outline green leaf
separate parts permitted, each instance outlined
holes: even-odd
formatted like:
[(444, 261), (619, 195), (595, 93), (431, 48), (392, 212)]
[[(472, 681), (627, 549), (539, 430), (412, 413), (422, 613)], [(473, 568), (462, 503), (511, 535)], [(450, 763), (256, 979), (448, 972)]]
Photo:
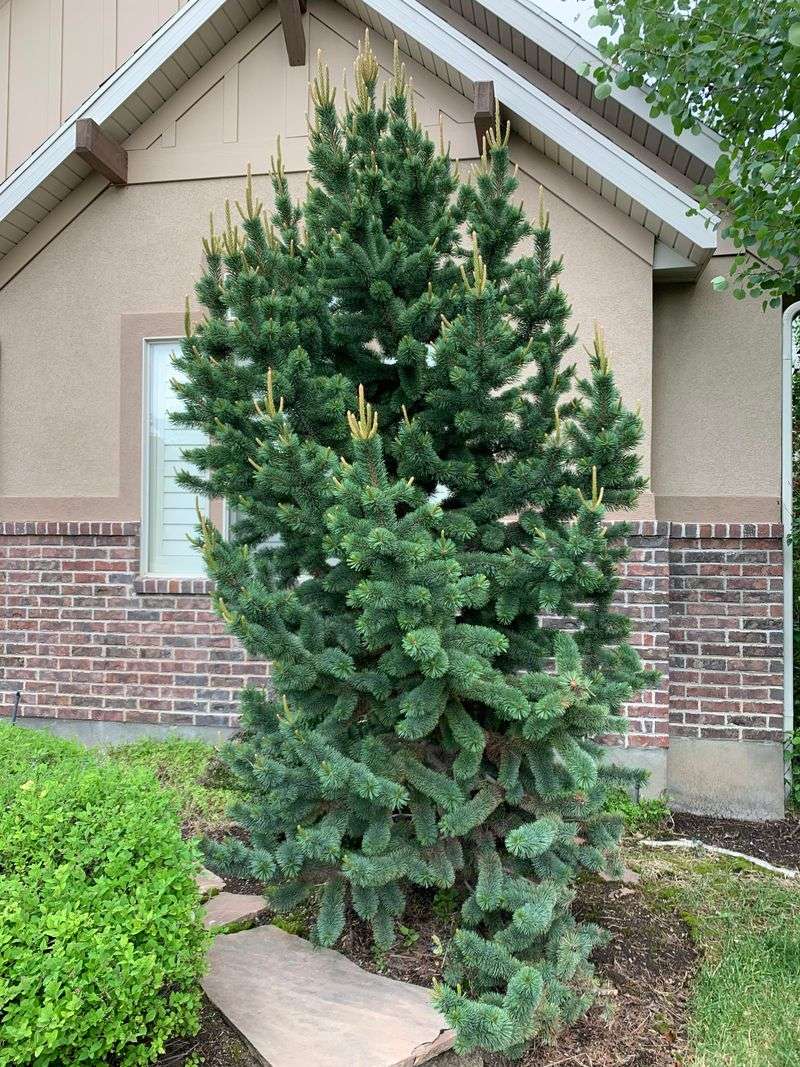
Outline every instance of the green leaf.
[(585, 77), (589, 72), (591, 68), (590, 64), (588, 62), (584, 62), (579, 65), (576, 69), (576, 73), (580, 76)]
[(760, 177), (763, 182), (768, 183), (773, 180), (777, 172), (777, 167), (771, 163), (765, 163), (760, 170)]
[(613, 87), (611, 83), (606, 81), (607, 82), (602, 82), (595, 87), (594, 94), (597, 99), (602, 100), (608, 98), (611, 94), (613, 90)]
[(789, 28), (788, 35), (788, 40), (791, 45), (796, 48), (800, 48), (800, 22), (792, 24)]
[(714, 277), (711, 281), (711, 285), (714, 290), (720, 292), (725, 291), (728, 287), (728, 279), (722, 275)]

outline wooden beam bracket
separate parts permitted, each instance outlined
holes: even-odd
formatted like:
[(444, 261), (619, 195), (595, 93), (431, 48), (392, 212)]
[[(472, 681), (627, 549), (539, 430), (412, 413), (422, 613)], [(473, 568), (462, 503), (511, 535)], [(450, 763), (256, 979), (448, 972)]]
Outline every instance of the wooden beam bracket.
[(494, 85), (493, 81), (476, 81), (474, 85), (474, 120), (479, 154), (483, 153), (483, 142), (489, 131), (494, 125), (495, 121), (496, 107)]
[(93, 119), (78, 119), (75, 124), (75, 152), (93, 170), (101, 174), (111, 183), (120, 186), (127, 185), (128, 157), (127, 151), (108, 137)]
[(306, 10), (306, 0), (278, 0), (278, 5), (287, 51), (290, 66), (306, 66), (306, 43), (303, 16)]

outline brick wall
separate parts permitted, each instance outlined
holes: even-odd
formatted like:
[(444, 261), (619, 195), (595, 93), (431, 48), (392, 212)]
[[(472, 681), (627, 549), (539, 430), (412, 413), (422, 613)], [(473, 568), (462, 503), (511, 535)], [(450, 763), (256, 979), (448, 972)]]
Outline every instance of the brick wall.
[(211, 610), (207, 581), (139, 579), (139, 523), (69, 523), (0, 523), (0, 617), (4, 623), (0, 632), (0, 714), (10, 715), (15, 691), (22, 690), (21, 714), (27, 716), (206, 726), (235, 726), (239, 688), (248, 681), (262, 685), (269, 674), (266, 664), (246, 661), (243, 651)]
[(781, 740), (783, 729), (783, 560), (781, 527), (773, 524), (743, 525), (673, 524), (670, 539), (670, 733), (675, 736), (757, 740)]
[[(269, 666), (248, 660), (211, 610), (206, 581), (139, 578), (139, 529), (137, 523), (0, 523), (0, 715), (10, 716), (15, 691), (22, 690), (21, 715), (75, 719), (220, 726), (236, 725), (237, 691), (247, 681), (264, 684)], [(626, 735), (609, 740), (632, 747), (667, 747), (670, 735), (775, 740), (782, 737), (782, 531), (778, 525), (696, 525), (659, 522), (633, 523), (629, 557), (622, 569), (617, 603), (634, 621), (633, 642), (642, 656), (662, 673), (660, 687), (639, 696), (625, 708), (631, 727)]]
[(631, 618), (634, 627), (630, 641), (647, 665), (659, 671), (662, 678), (657, 688), (640, 694), (624, 708), (630, 725), (626, 735), (612, 735), (604, 739), (607, 743), (635, 747), (667, 747), (669, 742), (669, 691), (668, 687), (670, 647), (669, 616), (669, 524), (664, 522), (641, 522), (632, 525), (633, 533), (629, 540), (630, 554), (622, 566), (616, 605)]

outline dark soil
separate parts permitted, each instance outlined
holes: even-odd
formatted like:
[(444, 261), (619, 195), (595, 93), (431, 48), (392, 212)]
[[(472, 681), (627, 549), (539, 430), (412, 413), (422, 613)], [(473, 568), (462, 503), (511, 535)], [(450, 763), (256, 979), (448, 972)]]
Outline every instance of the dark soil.
[(455, 930), (455, 917), (434, 915), (436, 896), (431, 892), (419, 890), (409, 893), (406, 912), (397, 927), (397, 942), (387, 955), (376, 956), (370, 925), (353, 914), (349, 916), (346, 932), (336, 948), (365, 970), (423, 986), (431, 986), (434, 980), (440, 977), (444, 959), (444, 946)]
[(674, 813), (672, 818), (674, 835), (699, 840), (706, 844), (727, 848), (760, 858), (779, 866), (800, 869), (800, 819), (795, 813), (785, 819), (758, 823), (680, 813)]
[[(612, 934), (612, 941), (593, 955), (603, 989), (596, 1005), (581, 1024), (561, 1034), (553, 1046), (535, 1045), (518, 1065), (530, 1067), (672, 1067), (685, 1044), (688, 986), (697, 965), (697, 955), (687, 927), (679, 919), (653, 911), (639, 890), (618, 884), (587, 882), (580, 887), (575, 909), (579, 919), (598, 923)], [(375, 958), (367, 925), (354, 917), (339, 950), (366, 970), (427, 986), (441, 974), (442, 956), (433, 954), (437, 937), (444, 941), (451, 935), (454, 921), (431, 918), (431, 894), (412, 895), (402, 924), (419, 937), (415, 940), (399, 931), (398, 945), (386, 956)], [(501, 1067), (505, 1061), (498, 1057), (486, 1067)]]
[(169, 1043), (163, 1056), (157, 1060), (155, 1067), (182, 1067), (191, 1054), (199, 1054), (202, 1058), (203, 1067), (261, 1067), (261, 1062), (252, 1052), (250, 1048), (229, 1025), (222, 1014), (204, 996), (201, 1014), (201, 1027), (199, 1033), (194, 1037), (186, 1039), (175, 1039)]

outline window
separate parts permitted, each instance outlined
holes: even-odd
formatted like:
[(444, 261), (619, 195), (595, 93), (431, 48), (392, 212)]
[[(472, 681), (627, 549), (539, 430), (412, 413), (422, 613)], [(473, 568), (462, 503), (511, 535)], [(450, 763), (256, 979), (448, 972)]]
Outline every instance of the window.
[[(169, 380), (179, 376), (171, 362), (171, 356), (181, 342), (177, 340), (165, 339), (145, 342), (145, 381), (143, 530), (142, 547), (143, 569), (147, 574), (174, 577), (203, 576), (204, 566), (201, 555), (188, 540), (187, 534), (193, 533), (196, 523), (195, 494), (179, 486), (176, 481), (177, 471), (191, 467), (182, 457), (183, 448), (205, 444), (206, 436), (199, 430), (173, 426), (169, 419), (169, 412), (179, 409), (181, 402), (174, 392)], [(207, 515), (207, 502), (201, 499), (201, 507)]]

